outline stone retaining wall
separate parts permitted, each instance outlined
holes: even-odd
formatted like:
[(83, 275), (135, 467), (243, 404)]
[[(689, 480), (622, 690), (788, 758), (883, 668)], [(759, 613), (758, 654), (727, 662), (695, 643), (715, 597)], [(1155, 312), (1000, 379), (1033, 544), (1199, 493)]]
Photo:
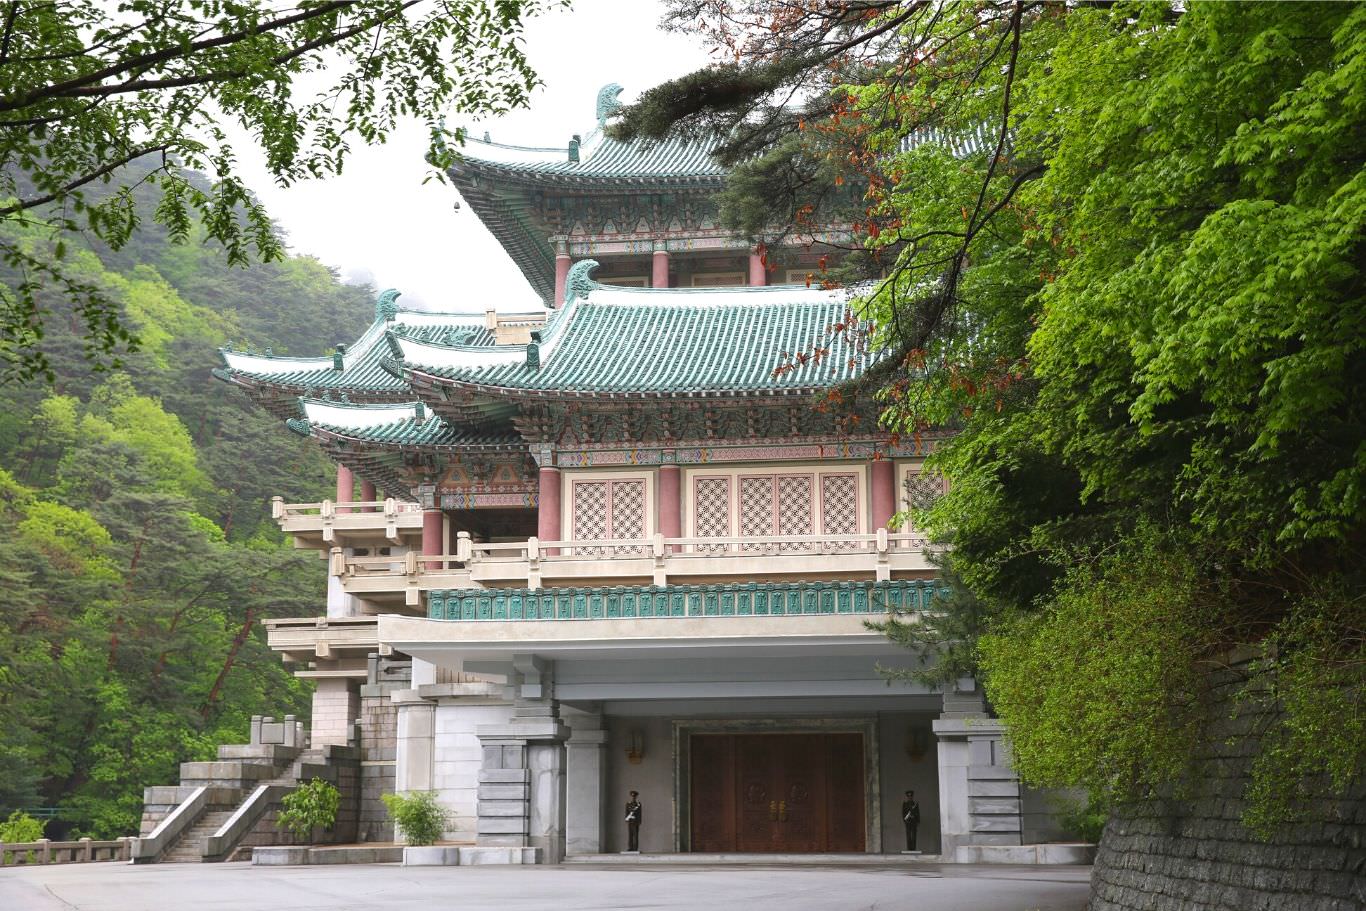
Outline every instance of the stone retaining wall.
[(1093, 872), (1090, 911), (1283, 911), (1354, 911), (1366, 906), (1366, 783), (1360, 782), (1347, 794), (1321, 804), (1322, 821), (1285, 827), (1269, 841), (1260, 840), (1239, 823), (1250, 769), (1258, 748), (1256, 733), (1266, 722), (1267, 708), (1231, 719), (1236, 684), (1228, 683), (1215, 693), (1215, 723), (1203, 753), (1195, 758), (1186, 799), (1154, 799), (1123, 808), (1109, 821), (1099, 848)]

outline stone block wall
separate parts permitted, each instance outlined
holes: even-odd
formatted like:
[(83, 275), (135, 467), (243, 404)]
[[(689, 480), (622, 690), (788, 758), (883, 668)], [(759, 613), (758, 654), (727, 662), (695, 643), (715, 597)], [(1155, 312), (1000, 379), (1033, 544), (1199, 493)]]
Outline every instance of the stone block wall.
[(374, 841), (393, 842), (394, 830), (382, 800), (382, 794), (394, 793), (397, 725), (397, 707), (391, 702), (387, 689), (367, 686), (362, 688), (360, 703), (360, 736), (361, 758), (359, 774), (358, 840), (364, 842)]
[(1100, 845), (1093, 874), (1090, 911), (1282, 911), (1355, 911), (1366, 906), (1366, 782), (1359, 782), (1347, 793), (1319, 805), (1319, 821), (1284, 827), (1266, 842), (1240, 825), (1249, 772), (1258, 750), (1256, 732), (1264, 727), (1269, 708), (1231, 718), (1235, 685), (1227, 682), (1215, 692), (1215, 723), (1206, 746), (1194, 760), (1183, 798), (1154, 799), (1127, 806), (1112, 816)]

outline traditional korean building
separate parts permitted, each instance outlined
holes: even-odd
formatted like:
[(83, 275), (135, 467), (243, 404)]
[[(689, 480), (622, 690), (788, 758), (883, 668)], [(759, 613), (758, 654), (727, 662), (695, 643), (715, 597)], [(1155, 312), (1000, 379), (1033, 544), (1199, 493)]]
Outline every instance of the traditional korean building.
[(360, 747), (359, 837), (385, 837), (379, 791), (433, 790), (450, 812), (448, 836), (507, 861), (559, 862), (625, 850), (624, 804), (633, 790), (643, 805), (641, 852), (896, 853), (906, 848), (901, 805), (910, 788), (922, 807), (919, 850), (952, 859), (960, 846), (1019, 845), (1046, 835), (1047, 820), (1009, 770), (1000, 734), (970, 679), (948, 694), (888, 679), (881, 671), (919, 660), (865, 625), (895, 611), (913, 617), (933, 604), (936, 575), (916, 528), (890, 526), (895, 514), (938, 494), (940, 481), (921, 469), (934, 435), (890, 445), (873, 412), (836, 413), (812, 407), (822, 391), (856, 376), (878, 359), (850, 324), (846, 292), (809, 288), (808, 273), (838, 229), (764, 256), (718, 226), (712, 196), (724, 180), (704, 145), (620, 143), (602, 134), (620, 87), (599, 93), (596, 127), (550, 149), (471, 141), (450, 176), (469, 207), (504, 246), (548, 307), (533, 313), (459, 312), (406, 311), (385, 291), (364, 335), (323, 358), (289, 358), (224, 350), (219, 376), (322, 447), (339, 466), (335, 499), (307, 504), (275, 503), (275, 516), (294, 542), (325, 557), (329, 597), (316, 616), (270, 623), (270, 644), (315, 683), (312, 742)]

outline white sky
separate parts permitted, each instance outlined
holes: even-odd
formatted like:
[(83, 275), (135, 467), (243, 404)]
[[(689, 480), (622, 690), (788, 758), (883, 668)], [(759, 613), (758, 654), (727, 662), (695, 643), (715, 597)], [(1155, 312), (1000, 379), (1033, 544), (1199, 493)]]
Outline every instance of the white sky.
[[(240, 173), (287, 232), (292, 252), (312, 255), (339, 269), (343, 277), (403, 291), (400, 305), (430, 309), (481, 311), (491, 305), (507, 311), (538, 307), (541, 301), (467, 204), (455, 211), (458, 192), (448, 184), (421, 182), (431, 172), (423, 159), (427, 135), (417, 122), (391, 136), (386, 146), (354, 147), (341, 175), (280, 189), (265, 172), (262, 156), (247, 144), (238, 144)], [(662, 81), (703, 66), (709, 61), (699, 42), (683, 35), (664, 33), (657, 28), (661, 7), (655, 0), (578, 0), (574, 7), (531, 20), (526, 31), (526, 53), (545, 84), (533, 94), (530, 107), (497, 120), (470, 125), (474, 137), (488, 130), (495, 141), (526, 145), (565, 146), (573, 133), (587, 133), (595, 124), (596, 92), (613, 81), (625, 87), (624, 102)]]

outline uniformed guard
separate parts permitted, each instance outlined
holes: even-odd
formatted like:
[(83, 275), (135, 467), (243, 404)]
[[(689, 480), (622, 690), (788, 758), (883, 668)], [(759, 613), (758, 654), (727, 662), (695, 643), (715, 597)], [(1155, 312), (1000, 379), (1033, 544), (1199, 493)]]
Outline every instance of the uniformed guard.
[(637, 800), (639, 792), (631, 791), (629, 800), (625, 806), (625, 820), (628, 832), (628, 845), (627, 852), (639, 853), (639, 832), (642, 819), (642, 804)]
[(914, 800), (914, 790), (906, 790), (902, 808), (902, 816), (905, 827), (907, 852), (917, 852), (917, 832), (920, 821), (920, 809), (918, 803)]

